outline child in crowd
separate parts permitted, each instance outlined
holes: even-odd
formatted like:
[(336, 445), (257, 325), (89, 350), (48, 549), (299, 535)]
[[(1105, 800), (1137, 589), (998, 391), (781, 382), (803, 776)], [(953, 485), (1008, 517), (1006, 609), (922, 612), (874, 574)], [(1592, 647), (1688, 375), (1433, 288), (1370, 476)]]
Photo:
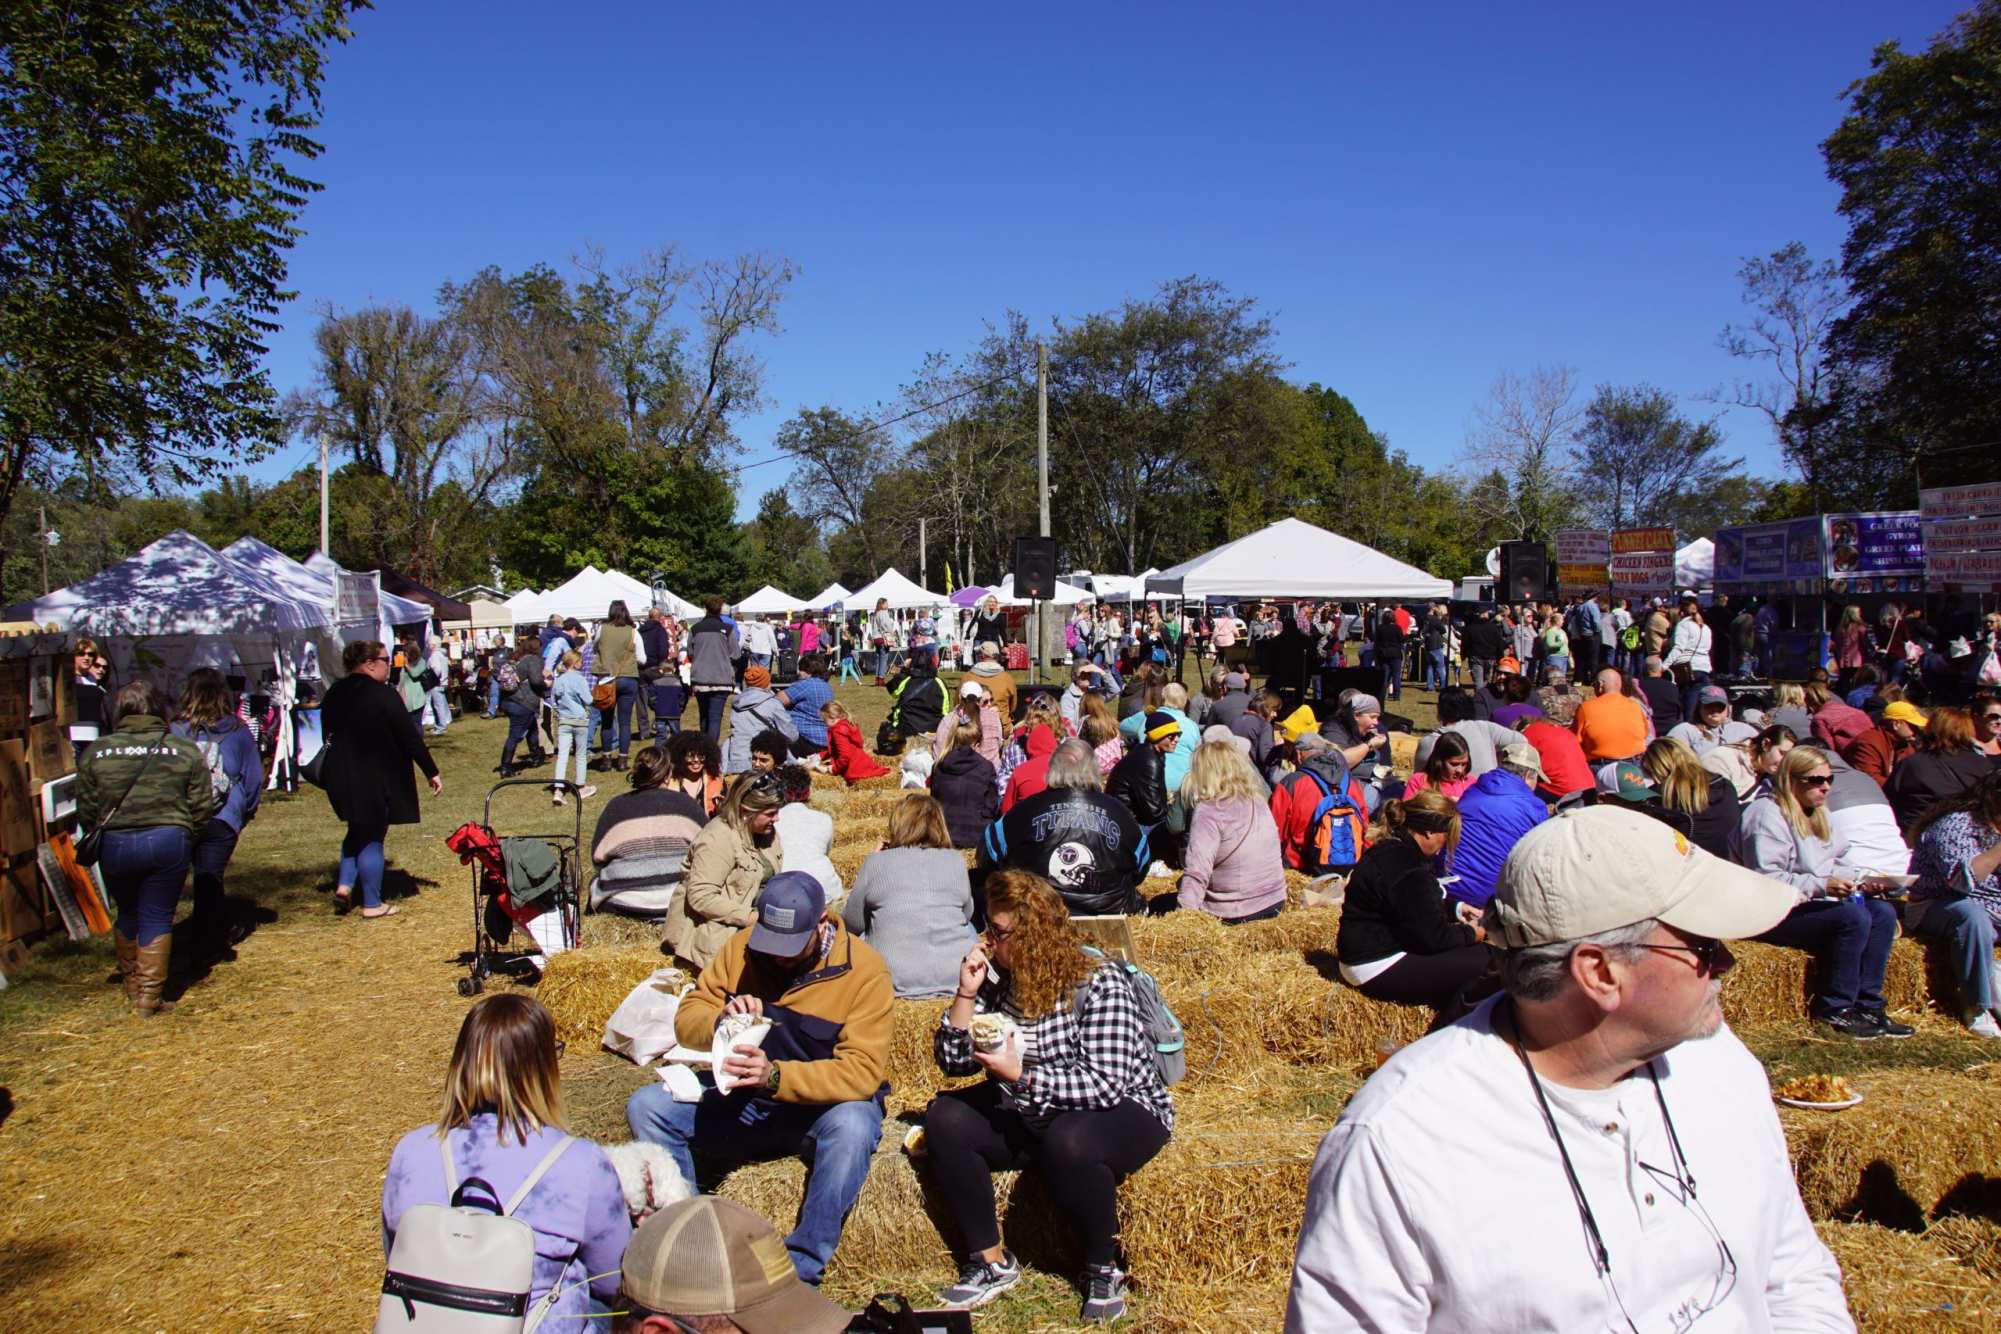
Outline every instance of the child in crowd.
[(574, 771), (580, 799), (594, 795), (595, 787), (585, 783), (590, 721), (593, 710), (591, 683), (581, 669), (582, 653), (571, 649), (558, 659), (558, 674), (548, 700), (556, 712), (557, 734), (555, 773), (557, 783), (553, 790), (553, 805), (565, 805), (561, 782), (566, 760), (574, 752)]
[(820, 715), (828, 729), (828, 744), (823, 756), (827, 771), (842, 777), (851, 785), (863, 779), (883, 776), (890, 772), (876, 763), (869, 754), (858, 726), (852, 721), (846, 708), (837, 700), (830, 700), (820, 708)]

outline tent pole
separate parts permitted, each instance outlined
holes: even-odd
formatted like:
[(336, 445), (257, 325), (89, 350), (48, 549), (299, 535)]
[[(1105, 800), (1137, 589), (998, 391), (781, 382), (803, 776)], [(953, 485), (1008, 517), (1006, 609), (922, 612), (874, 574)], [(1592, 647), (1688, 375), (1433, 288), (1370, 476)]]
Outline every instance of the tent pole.
[[(1038, 424), (1037, 429), (1037, 483), (1039, 503), (1039, 536), (1049, 538), (1051, 529), (1048, 479), (1047, 342), (1037, 341)], [(1046, 668), (1052, 639), (1045, 598), (1036, 601), (1036, 651), (1031, 661), (1031, 684), (1039, 682), (1038, 668)]]

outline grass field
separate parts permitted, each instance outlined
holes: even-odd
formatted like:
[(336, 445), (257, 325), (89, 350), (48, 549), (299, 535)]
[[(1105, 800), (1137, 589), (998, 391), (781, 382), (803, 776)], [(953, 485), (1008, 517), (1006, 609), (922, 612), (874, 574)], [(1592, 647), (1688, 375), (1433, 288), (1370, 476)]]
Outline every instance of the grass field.
[[(450, 1047), (467, 1004), (454, 990), (471, 937), (471, 879), (441, 840), (463, 821), (479, 818), (505, 728), (465, 719), (434, 745), (447, 782), (442, 798), (425, 800), (425, 823), (392, 830), (390, 891), (401, 915), (381, 922), (334, 916), (328, 898), (340, 830), (317, 790), (270, 796), (240, 845), (229, 881), (233, 908), (255, 927), (233, 961), (200, 976), (176, 975), (177, 1011), (153, 1022), (129, 1017), (115, 988), (109, 940), (41, 942), (0, 1002), (0, 1297), (8, 1328), (26, 1330), (357, 1330), (369, 1322), (382, 1269), (377, 1217), (383, 1166), (397, 1137), (434, 1117)], [(1851, 1289), (1867, 1329), (1992, 1328), (1992, 1216), (1978, 1204), (1944, 1215), (1830, 1210), (1828, 1232), (1851, 1267)], [(1366, 1070), (1329, 1060), (1291, 1059), (1189, 1081), (1187, 1099), (1294, 1137), (1242, 1184), (1252, 1194), (1268, 1179), (1271, 1210), (1296, 1210), (1305, 1157)], [(1956, 1115), (1992, 1115), (1967, 1067), (1993, 1060), (1992, 1051), (1933, 1017), (1913, 1042), (1852, 1047), (1818, 1039), (1801, 1023), (1743, 1034), (1779, 1078), (1812, 1069), (1845, 1072), (1860, 1083), (1939, 1071), (1971, 1089)], [(1273, 1253), (1243, 1273), (1205, 1278), (1198, 1298), (1139, 1273), (1134, 1330), (1271, 1329), (1289, 1253)], [(573, 1041), (562, 1066), (574, 1130), (623, 1140), (623, 1099), (651, 1075)], [(1036, 1273), (1020, 1295), (979, 1314), (983, 1331), (1061, 1330), (1073, 1326), (1076, 1300), (1065, 1278)], [(502, 796), (493, 815), (504, 832), (547, 831), (575, 820), (526, 788)], [(830, 1290), (850, 1300), (898, 1282), (927, 1297), (941, 1274), (920, 1271), (830, 1274)], [(870, 736), (884, 711), (882, 692), (848, 685), (839, 691)], [(649, 929), (588, 918), (586, 940), (650, 941)], [(1428, 727), (1431, 697), (1414, 691), (1393, 709)], [(609, 773), (584, 812), (585, 838), (620, 776)], [(829, 795), (838, 822), (881, 808)], [(1223, 977), (1252, 963), (1235, 953), (1199, 964)], [(1975, 1199), (1997, 1168), (1968, 1158)], [(1900, 1286), (1897, 1276), (1922, 1260), (1924, 1286)], [(1933, 1131), (1952, 1125), (1951, 1106), (1932, 1112)]]

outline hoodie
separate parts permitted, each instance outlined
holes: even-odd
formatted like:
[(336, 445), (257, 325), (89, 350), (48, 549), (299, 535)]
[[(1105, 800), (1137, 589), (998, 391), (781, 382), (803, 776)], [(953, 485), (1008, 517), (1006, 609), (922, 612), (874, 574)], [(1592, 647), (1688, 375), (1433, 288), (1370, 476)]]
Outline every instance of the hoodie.
[(748, 687), (735, 695), (730, 702), (729, 719), (730, 729), (723, 748), (723, 772), (727, 774), (743, 773), (749, 769), (751, 743), (759, 734), (768, 729), (780, 731), (788, 741), (797, 741), (799, 734), (788, 709), (770, 690), (756, 687)]
[(931, 793), (941, 805), (954, 846), (958, 848), (975, 848), (987, 827), (1001, 813), (994, 766), (976, 750), (957, 748), (947, 752), (935, 765), (929, 780)]
[(1038, 725), (1028, 733), (1024, 743), (1028, 758), (1016, 766), (1010, 774), (1000, 805), (1001, 812), (1006, 813), (1018, 802), (1045, 790), (1050, 759), (1059, 741), (1047, 725)]
[(972, 668), (970, 676), (978, 681), (991, 695), (1003, 721), (1010, 725), (1015, 720), (1018, 695), (1017, 683), (1010, 672), (994, 660), (982, 660)]
[(1498, 768), (1480, 775), (1458, 801), (1461, 829), (1450, 867), (1461, 879), (1448, 890), (1453, 897), (1477, 907), (1484, 907), (1493, 894), (1500, 867), (1511, 850), (1528, 831), (1549, 818), (1549, 806), (1527, 781)]
[(1182, 910), (1199, 909), (1229, 921), (1257, 914), (1285, 902), (1286, 890), (1284, 867), (1276, 824), (1264, 805), (1244, 798), (1204, 801), (1195, 807), (1190, 824), (1177, 903)]

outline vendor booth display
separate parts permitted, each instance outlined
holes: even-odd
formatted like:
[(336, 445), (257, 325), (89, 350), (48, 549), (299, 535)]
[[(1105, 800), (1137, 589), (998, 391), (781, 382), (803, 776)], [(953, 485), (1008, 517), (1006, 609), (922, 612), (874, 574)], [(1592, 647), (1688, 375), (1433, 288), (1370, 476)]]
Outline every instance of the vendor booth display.
[(96, 873), (77, 864), (73, 850), (76, 822), (74, 755), (67, 728), (76, 719), (71, 656), (74, 641), (66, 634), (47, 631), (0, 636), (0, 979), (26, 961), (20, 945), (59, 930), (78, 942), (110, 929), (107, 898)]

